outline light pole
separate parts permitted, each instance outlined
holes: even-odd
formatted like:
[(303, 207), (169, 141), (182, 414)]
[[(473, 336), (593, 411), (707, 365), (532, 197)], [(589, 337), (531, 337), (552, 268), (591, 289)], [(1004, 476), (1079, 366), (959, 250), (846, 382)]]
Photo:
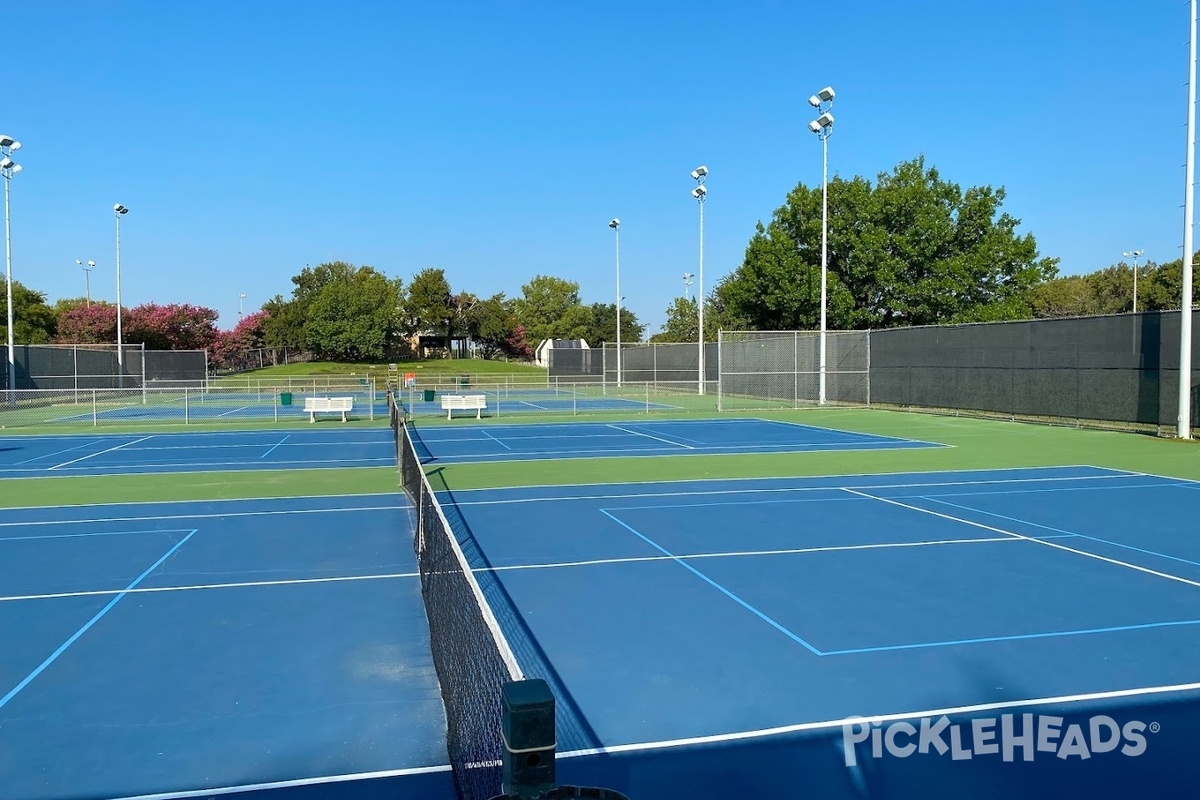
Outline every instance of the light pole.
[(826, 349), (827, 327), (827, 290), (828, 186), (827, 174), (828, 168), (828, 140), (833, 131), (834, 118), (831, 112), (835, 95), (833, 88), (828, 86), (809, 98), (809, 104), (818, 110), (820, 116), (809, 124), (809, 130), (816, 134), (822, 143), (823, 164), (822, 169), (822, 229), (821, 254), (820, 311), (819, 356), (819, 376), (818, 405), (826, 405)]
[(241, 321), (243, 314), (243, 302), (247, 295), (243, 293), (239, 293), (239, 321)]
[(95, 266), (95, 261), (90, 260), (85, 263), (80, 260), (76, 260), (76, 264), (81, 267), (85, 273), (85, 306), (90, 309), (90, 272)]
[(1133, 313), (1137, 313), (1137, 304), (1138, 294), (1137, 290), (1138, 276), (1138, 260), (1143, 254), (1145, 250), (1140, 249), (1136, 250), (1123, 252), (1123, 257), (1133, 259), (1133, 296), (1132, 309)]
[(1191, 377), (1193, 265), (1194, 253), (1193, 242), (1195, 158), (1196, 139), (1195, 134), (1197, 62), (1197, 0), (1190, 0), (1190, 28), (1188, 98), (1185, 174), (1185, 214), (1184, 245), (1182, 257), (1181, 314), (1177, 429), (1177, 436), (1182, 439), (1191, 439)]
[(128, 209), (117, 202), (113, 207), (116, 226), (116, 279), (117, 323), (116, 327), (117, 341), (118, 387), (123, 388), (124, 375), (122, 345), (122, 314), (121, 291), (121, 274), (120, 223), (122, 216), (128, 213)]
[(708, 172), (707, 167), (702, 165), (693, 170), (691, 174), (692, 178), (697, 181), (697, 187), (692, 190), (692, 196), (697, 200), (699, 208), (699, 260), (697, 293), (698, 313), (698, 395), (705, 395), (705, 378), (704, 321), (703, 262), (704, 249), (703, 244), (704, 218), (704, 204), (707, 193), (705, 183)]
[(15, 401), (14, 392), (16, 388), (15, 377), (14, 314), (12, 288), (10, 218), (10, 187), (12, 176), (22, 171), (22, 167), (11, 159), (11, 153), (21, 149), (21, 143), (6, 135), (0, 135), (0, 172), (5, 180), (5, 235), (6, 257), (7, 357), (7, 384), (9, 399)]
[(683, 275), (683, 280), (685, 288), (685, 301), (690, 298), (690, 288), (693, 282), (694, 274), (685, 272)]
[(618, 389), (622, 383), (621, 372), (621, 308), (620, 275), (620, 261), (619, 232), (620, 222), (619, 218), (614, 218), (607, 224), (614, 230), (616, 251), (616, 382)]

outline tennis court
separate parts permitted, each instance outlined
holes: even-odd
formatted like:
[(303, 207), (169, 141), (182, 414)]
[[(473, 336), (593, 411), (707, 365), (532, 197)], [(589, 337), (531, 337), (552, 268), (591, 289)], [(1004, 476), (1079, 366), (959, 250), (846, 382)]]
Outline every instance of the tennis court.
[(0, 516), (0, 795), (21, 800), (148, 797), (205, 797), (255, 789), (297, 790), (299, 797), (450, 799), (454, 792), (445, 753), (443, 708), (429, 653), (429, 637), (411, 542), (411, 506), (398, 495), (7, 509)]
[(337, 428), (313, 426), (317, 429), (137, 434), (96, 434), (0, 437), (0, 477), (30, 477), (242, 470), (351, 468), (392, 466), (395, 462), (394, 442), (387, 428)]
[[(1200, 719), (1200, 684), (1195, 655), (1200, 649), (1200, 484), (1123, 471), (1080, 466), (1059, 468), (443, 491), (440, 497), (468, 557), (526, 674), (550, 679), (560, 696), (559, 773), (564, 782), (612, 786), (634, 797), (756, 797), (796, 795), (825, 798), (909, 796), (916, 786), (924, 797), (1101, 796), (1184, 793), (1200, 779), (1193, 748)], [(845, 727), (845, 720), (864, 716), (879, 723)]]
[(741, 418), (724, 420), (713, 419), (525, 424), (424, 427), (418, 440), (430, 462), (445, 463), (642, 456), (839, 451), (941, 447), (936, 443), (854, 432), (775, 420)]

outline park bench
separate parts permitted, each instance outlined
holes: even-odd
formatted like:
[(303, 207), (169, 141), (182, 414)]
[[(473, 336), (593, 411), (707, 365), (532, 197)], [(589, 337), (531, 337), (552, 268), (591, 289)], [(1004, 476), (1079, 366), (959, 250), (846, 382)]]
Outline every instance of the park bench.
[(316, 413), (340, 413), (342, 421), (346, 423), (348, 411), (352, 411), (353, 397), (305, 397), (304, 411), (310, 414), (310, 422), (315, 422)]
[(441, 408), (447, 411), (447, 419), (452, 419), (453, 411), (457, 409), (477, 410), (477, 419), (481, 419), (481, 413), (486, 407), (486, 398), (484, 394), (462, 395), (454, 395), (442, 394), (441, 399)]

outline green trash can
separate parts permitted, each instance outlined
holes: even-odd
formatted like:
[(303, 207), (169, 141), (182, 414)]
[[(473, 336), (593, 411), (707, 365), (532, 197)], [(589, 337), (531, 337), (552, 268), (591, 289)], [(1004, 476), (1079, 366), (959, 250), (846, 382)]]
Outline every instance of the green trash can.
[(435, 398), (435, 390), (431, 389), (425, 389), (423, 395), (425, 402), (433, 402)]
[(291, 406), (293, 402), (293, 394), (290, 392), (282, 392), (280, 395), (280, 402), (282, 406)]
[(461, 375), (460, 378), (459, 384), (461, 388), (469, 388), (470, 382), (469, 375)]

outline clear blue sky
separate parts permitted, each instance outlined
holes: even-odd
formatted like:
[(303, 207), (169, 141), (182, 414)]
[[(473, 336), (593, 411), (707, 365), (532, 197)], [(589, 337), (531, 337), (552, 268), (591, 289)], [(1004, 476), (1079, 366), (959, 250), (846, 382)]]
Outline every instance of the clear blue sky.
[(711, 169), (706, 217), (706, 290), (739, 264), (756, 221), (768, 218), (796, 181), (820, 184), (820, 145), (804, 128), (812, 117), (806, 97), (828, 83), (837, 89), (831, 171), (872, 176), (922, 152), (951, 181), (1007, 187), (1006, 207), (1069, 274), (1104, 267), (1136, 247), (1158, 262), (1179, 257), (1182, 245), (1188, 17), (1186, 2), (916, 0), (687, 2), (467, 0), (463, 2), (257, 0), (72, 2), (45, 0), (4, 10), (6, 72), (0, 129), (24, 143), (12, 189), (13, 277), (54, 299), (83, 295), (84, 279), (74, 260), (94, 259), (93, 297), (115, 299), (112, 204), (132, 209), (122, 224), (122, 297), (124, 304), (190, 302), (218, 309), (222, 328), (236, 324), (239, 292), (249, 313), (274, 294), (290, 295), (290, 277), (306, 265), (341, 259), (406, 278), (425, 267), (443, 267), (454, 289), (513, 295), (536, 273), (578, 280), (584, 302), (614, 302), (612, 216), (622, 218), (622, 287), (628, 305), (656, 333), (697, 260), (697, 215), (689, 172), (702, 162)]

